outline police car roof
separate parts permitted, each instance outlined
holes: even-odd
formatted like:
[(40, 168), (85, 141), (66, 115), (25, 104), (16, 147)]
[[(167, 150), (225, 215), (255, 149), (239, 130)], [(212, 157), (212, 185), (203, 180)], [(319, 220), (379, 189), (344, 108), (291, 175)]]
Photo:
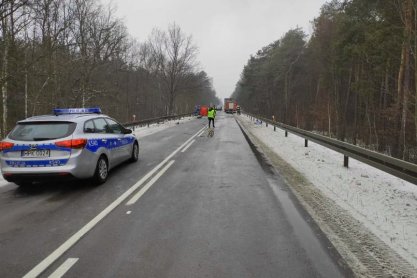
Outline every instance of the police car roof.
[(94, 118), (103, 117), (108, 117), (107, 115), (101, 114), (85, 114), (82, 113), (78, 114), (71, 114), (51, 115), (44, 115), (31, 117), (17, 122), (19, 123), (32, 122), (52, 122), (50, 121), (56, 122), (64, 121), (71, 122), (76, 122), (83, 121)]

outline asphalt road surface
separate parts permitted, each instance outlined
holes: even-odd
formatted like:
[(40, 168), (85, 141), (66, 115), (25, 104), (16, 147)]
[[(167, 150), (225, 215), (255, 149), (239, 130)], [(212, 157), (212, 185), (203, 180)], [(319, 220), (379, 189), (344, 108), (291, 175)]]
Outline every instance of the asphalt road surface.
[(207, 138), (205, 131), (206, 119), (198, 119), (163, 130), (140, 140), (140, 159), (138, 163), (124, 164), (112, 171), (108, 180), (103, 186), (93, 187), (88, 181), (37, 185), (30, 189), (23, 190), (12, 184), (0, 185), (0, 277), (226, 277), (345, 277), (350, 275), (343, 261), (324, 236), (293, 198), (283, 180), (266, 165), (246, 139), (233, 116), (218, 113), (214, 138)]

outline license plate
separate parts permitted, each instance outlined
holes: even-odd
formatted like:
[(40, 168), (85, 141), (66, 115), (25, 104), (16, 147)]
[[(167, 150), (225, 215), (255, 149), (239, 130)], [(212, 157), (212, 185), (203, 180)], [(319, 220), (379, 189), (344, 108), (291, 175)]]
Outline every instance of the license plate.
[(42, 157), (50, 157), (50, 150), (23, 150), (25, 151), (21, 151), (21, 157), (35, 158)]

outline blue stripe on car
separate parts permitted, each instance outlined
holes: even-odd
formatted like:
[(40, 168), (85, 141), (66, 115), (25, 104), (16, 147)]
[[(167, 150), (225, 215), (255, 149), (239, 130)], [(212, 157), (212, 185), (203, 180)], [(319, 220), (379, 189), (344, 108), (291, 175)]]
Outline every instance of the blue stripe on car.
[(109, 138), (103, 139), (99, 138), (95, 139), (89, 139), (85, 148), (88, 150), (92, 152), (96, 152), (100, 148), (112, 149), (131, 144), (134, 142), (135, 138), (133, 137), (126, 137), (128, 138), (118, 139)]
[[(136, 137), (127, 137), (122, 139), (106, 138), (105, 139), (101, 138), (89, 139), (85, 148), (92, 152), (96, 152), (99, 148), (103, 147), (107, 149), (112, 149), (116, 148), (133, 143)], [(34, 145), (36, 150), (51, 150), (71, 152), (71, 148), (60, 147), (53, 144), (15, 144), (12, 148), (2, 151), (5, 153), (20, 151), (24, 151), (31, 150)]]
[(11, 167), (20, 168), (39, 167), (50, 167), (61, 166), (65, 165), (68, 161), (68, 159), (57, 159), (55, 160), (32, 160), (24, 161), (6, 160), (7, 165)]
[(23, 151), (32, 150), (32, 147), (35, 147), (36, 150), (51, 150), (62, 151), (71, 152), (71, 148), (59, 147), (54, 144), (17, 144), (12, 147), (12, 148), (2, 151), (5, 153), (20, 151)]

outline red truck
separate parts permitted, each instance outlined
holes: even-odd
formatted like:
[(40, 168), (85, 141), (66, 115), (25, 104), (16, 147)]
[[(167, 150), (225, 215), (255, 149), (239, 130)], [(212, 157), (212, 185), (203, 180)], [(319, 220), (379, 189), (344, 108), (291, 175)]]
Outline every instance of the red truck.
[(236, 113), (237, 109), (237, 101), (231, 98), (225, 98), (224, 101), (224, 111), (227, 113)]
[(200, 112), (200, 116), (201, 116), (203, 117), (208, 115), (208, 106), (204, 105), (201, 105)]

